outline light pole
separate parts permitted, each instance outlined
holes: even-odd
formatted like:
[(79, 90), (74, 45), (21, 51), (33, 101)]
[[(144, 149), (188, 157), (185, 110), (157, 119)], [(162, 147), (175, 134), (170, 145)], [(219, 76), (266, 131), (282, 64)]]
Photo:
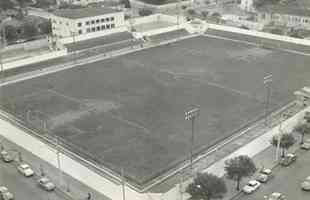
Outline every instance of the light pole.
[(194, 124), (195, 120), (199, 115), (199, 108), (195, 108), (185, 112), (185, 120), (190, 120), (191, 122), (192, 128), (191, 139), (190, 156), (190, 166), (192, 172), (193, 170), (193, 153), (194, 137)]
[[(3, 20), (0, 24), (0, 29), (3, 26), (2, 30), (0, 34), (2, 35), (2, 41), (0, 41), (1, 45), (0, 54), (0, 59), (1, 75), (1, 83), (5, 82), (4, 81), (5, 76), (4, 75), (4, 68), (2, 55), (5, 47), (6, 45), (6, 36), (4, 23), (7, 21), (8, 21), (12, 18), (7, 18)], [(1, 97), (3, 101), (4, 96), (3, 92), (1, 92)]]
[(57, 163), (59, 172), (59, 185), (61, 188), (63, 181), (61, 166), (60, 157), (59, 144), (59, 140), (58, 136), (55, 136), (56, 148)]
[(282, 115), (281, 113), (279, 128), (279, 132), (277, 141), (276, 156), (276, 161), (278, 161), (280, 156), (279, 157), (280, 150), (280, 146), (283, 132), (282, 127), (283, 118), (287, 116), (286, 115), (284, 112)]
[[(75, 45), (76, 41), (75, 40), (75, 32), (71, 31), (70, 32), (70, 33), (72, 37), (73, 41), (73, 45)], [(75, 51), (73, 47), (73, 52), (74, 50), (73, 54), (74, 58), (73, 59), (74, 65), (76, 62), (76, 49)]]
[(125, 193), (126, 195), (125, 191), (126, 193), (125, 187), (126, 181), (125, 183), (126, 179), (125, 181), (124, 169), (122, 167), (121, 171), (122, 181), (122, 188), (123, 200), (125, 200), (125, 195), (126, 197)]
[(267, 90), (266, 98), (265, 107), (265, 125), (268, 126), (268, 116), (270, 99), (271, 91), (271, 87), (270, 87), (273, 80), (272, 78), (273, 78), (272, 74), (268, 74), (270, 75), (265, 76), (263, 80), (263, 82)]

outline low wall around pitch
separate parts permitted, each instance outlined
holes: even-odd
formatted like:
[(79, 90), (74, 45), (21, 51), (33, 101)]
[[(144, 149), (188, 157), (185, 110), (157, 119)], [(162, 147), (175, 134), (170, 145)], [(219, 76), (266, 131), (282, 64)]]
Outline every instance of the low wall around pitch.
[(32, 64), (55, 58), (65, 56), (67, 55), (67, 51), (65, 48), (64, 50), (49, 52), (51, 53), (40, 54), (42, 55), (33, 56), (17, 60), (10, 62), (4, 63), (3, 65), (3, 69), (6, 70), (7, 70), (24, 66), (31, 64)]
[(280, 41), (287, 42), (295, 44), (309, 46), (310, 48), (310, 40), (308, 40), (296, 38), (285, 36), (268, 33), (258, 31), (241, 29), (239, 28), (231, 27), (222, 25), (212, 24), (207, 24), (208, 28), (214, 29), (217, 30), (229, 32), (236, 33), (243, 35), (248, 35), (250, 36), (263, 38)]

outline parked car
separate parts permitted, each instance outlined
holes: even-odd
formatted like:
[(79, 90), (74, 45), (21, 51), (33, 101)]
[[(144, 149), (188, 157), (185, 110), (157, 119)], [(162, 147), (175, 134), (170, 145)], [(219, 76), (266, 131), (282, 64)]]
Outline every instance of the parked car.
[(297, 156), (295, 154), (289, 153), (290, 154), (286, 154), (284, 158), (281, 158), (280, 163), (280, 165), (284, 166), (288, 166), (294, 162), (295, 160), (296, 162)]
[(13, 161), (13, 157), (6, 151), (4, 150), (0, 152), (2, 160), (5, 162), (9, 162)]
[(38, 183), (40, 186), (41, 187), (45, 190), (48, 191), (53, 191), (55, 188), (56, 187), (54, 183), (53, 182), (52, 183), (50, 179), (46, 177), (43, 177), (39, 179), (38, 182)]
[(32, 170), (28, 164), (20, 164), (17, 168), (19, 172), (25, 176), (25, 177), (29, 177), (34, 175), (34, 171)]
[(266, 183), (269, 179), (273, 177), (272, 172), (270, 169), (265, 168), (261, 170), (258, 174), (256, 178), (256, 180), (262, 183)]
[(310, 176), (308, 176), (301, 184), (301, 189), (305, 191), (310, 191)]
[(258, 189), (260, 187), (261, 183), (255, 180), (252, 180), (248, 182), (247, 185), (244, 186), (242, 190), (244, 193), (248, 194), (252, 193)]
[(302, 149), (306, 150), (310, 150), (310, 141), (307, 141), (303, 143), (300, 147)]
[(2, 200), (13, 200), (14, 198), (13, 194), (9, 192), (7, 187), (4, 186), (0, 186), (0, 196)]
[(286, 197), (282, 194), (278, 192), (275, 192), (271, 194), (267, 197), (267, 200), (286, 200)]

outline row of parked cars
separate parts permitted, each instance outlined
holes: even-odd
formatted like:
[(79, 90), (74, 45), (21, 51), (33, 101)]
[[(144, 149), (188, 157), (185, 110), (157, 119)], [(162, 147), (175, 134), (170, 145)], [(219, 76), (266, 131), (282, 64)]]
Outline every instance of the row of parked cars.
[[(54, 183), (47, 177), (40, 177), (37, 181), (39, 186), (45, 190), (48, 191), (53, 191), (56, 187)], [(28, 164), (24, 163), (21, 163), (17, 165), (17, 171), (26, 177), (31, 177), (35, 174), (33, 170)], [(14, 200), (14, 195), (9, 191), (7, 187), (3, 186), (0, 186), (0, 200)], [(14, 161), (14, 159), (11, 154), (10, 154), (6, 151), (4, 150), (0, 152), (0, 156), (3, 161), (7, 163)]]
[[(265, 168), (261, 170), (260, 170), (258, 174), (256, 176), (254, 180), (250, 180), (243, 188), (242, 191), (246, 194), (250, 194), (259, 189), (262, 183), (266, 183), (267, 182), (272, 178), (274, 177), (274, 176), (271, 169), (267, 169)], [(295, 154), (289, 153), (282, 158), (281, 159), (279, 163), (282, 166), (288, 166), (292, 164), (292, 163), (296, 161), (297, 157)], [(274, 192), (268, 196), (265, 196), (265, 199), (270, 200), (286, 200), (286, 196), (278, 192)], [(310, 190), (310, 177), (308, 177), (309, 179), (308, 179), (303, 183), (301, 184), (305, 187), (309, 187), (309, 191)]]

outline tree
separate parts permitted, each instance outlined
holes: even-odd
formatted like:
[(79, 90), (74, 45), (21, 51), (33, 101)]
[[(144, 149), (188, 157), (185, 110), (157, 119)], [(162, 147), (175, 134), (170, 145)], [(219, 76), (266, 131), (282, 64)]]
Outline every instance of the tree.
[[(293, 135), (291, 134), (285, 133), (283, 134), (282, 134), (280, 142), (280, 147), (282, 151), (281, 156), (282, 157), (286, 156), (285, 155), (285, 150), (287, 150), (295, 143), (295, 139)], [(279, 135), (274, 135), (271, 141), (271, 144), (275, 147), (279, 146), (278, 145), (278, 139), (280, 138)]]
[(35, 25), (30, 23), (24, 23), (22, 28), (23, 30), (23, 34), (25, 38), (31, 38), (37, 35), (38, 33), (38, 31)]
[(237, 185), (236, 190), (240, 191), (240, 181), (245, 177), (249, 177), (255, 173), (256, 169), (256, 167), (252, 159), (249, 157), (245, 155), (241, 155), (241, 156), (236, 157), (225, 161), (225, 169), (227, 176), (227, 178), (232, 180), (236, 181)]
[(38, 25), (41, 33), (44, 34), (46, 34), (47, 35), (52, 33), (52, 26), (50, 20), (46, 21), (45, 21), (41, 23)]
[(8, 0), (0, 0), (0, 10), (3, 9), (3, 10), (12, 9), (14, 8), (14, 3), (13, 5), (12, 1)]
[(154, 11), (147, 9), (142, 9), (140, 10), (139, 11), (139, 15), (142, 16), (148, 16), (154, 13), (152, 12)]
[(196, 14), (196, 11), (193, 9), (188, 9), (187, 12), (190, 16), (192, 16)]
[(303, 144), (304, 142), (304, 138), (305, 134), (309, 134), (310, 132), (310, 125), (307, 123), (301, 123), (294, 127), (294, 131), (300, 134), (301, 135), (301, 139), (300, 144)]
[(202, 11), (201, 14), (204, 19), (206, 19), (208, 16), (209, 12), (207, 11)]
[(125, 8), (131, 8), (130, 1), (128, 0), (121, 0), (121, 3), (125, 5)]
[(196, 178), (194, 179), (193, 183), (189, 184), (187, 188), (186, 187), (186, 192), (190, 194), (194, 200), (195, 199), (209, 200), (217, 198), (222, 198), (223, 194), (227, 193), (227, 189), (225, 183), (223, 179), (215, 175), (208, 173), (198, 173)]
[(17, 33), (17, 29), (14, 26), (10, 25), (6, 25), (5, 28), (5, 37), (6, 41), (11, 42), (11, 41), (15, 41), (18, 37)]

